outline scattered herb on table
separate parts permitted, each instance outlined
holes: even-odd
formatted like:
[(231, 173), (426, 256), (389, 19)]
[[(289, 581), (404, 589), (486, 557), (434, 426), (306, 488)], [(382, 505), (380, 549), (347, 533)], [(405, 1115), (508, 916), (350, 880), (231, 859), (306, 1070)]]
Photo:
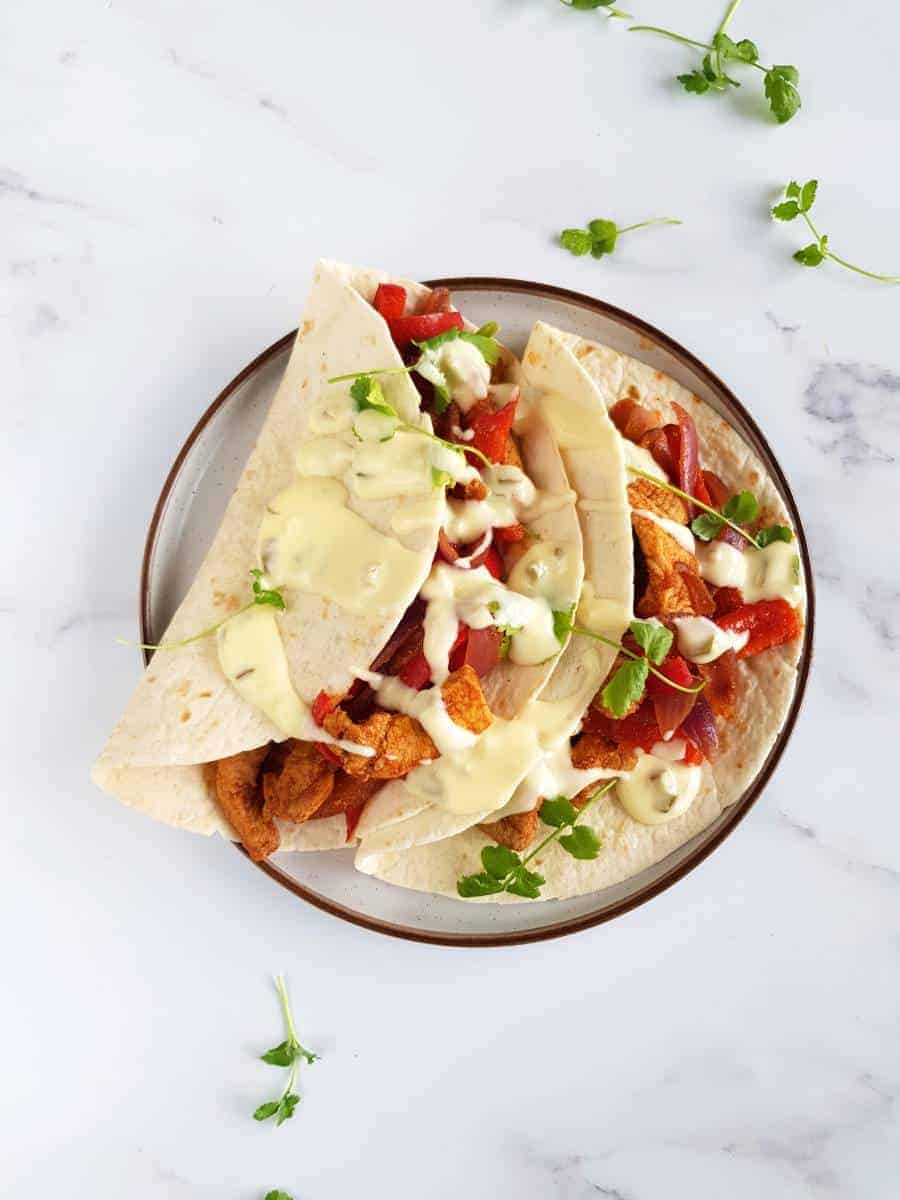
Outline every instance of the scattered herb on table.
[(544, 800), (539, 810), (539, 816), (544, 823), (554, 828), (536, 847), (523, 857), (507, 847), (500, 845), (485, 846), (480, 853), (483, 871), (461, 877), (457, 882), (457, 893), (464, 898), (476, 898), (505, 892), (529, 899), (537, 899), (546, 880), (540, 873), (528, 869), (528, 865), (546, 846), (555, 841), (568, 853), (577, 859), (594, 860), (603, 846), (594, 830), (578, 823), (591, 806), (618, 782), (618, 777), (604, 782), (579, 809), (569, 798), (562, 796)]
[(594, 219), (584, 228), (569, 228), (562, 231), (559, 236), (560, 244), (572, 254), (576, 256), (583, 256), (589, 254), (598, 259), (614, 252), (619, 237), (623, 234), (650, 226), (663, 224), (680, 225), (683, 221), (670, 217), (661, 217), (647, 220), (620, 228), (614, 221), (607, 219)]
[(817, 196), (818, 180), (810, 180), (802, 184), (792, 181), (784, 189), (785, 198), (773, 207), (771, 211), (773, 218), (789, 223), (801, 216), (816, 240), (793, 253), (794, 260), (808, 267), (817, 267), (828, 259), (856, 273), (875, 280), (891, 283), (900, 282), (900, 276), (871, 272), (853, 264), (835, 254), (830, 248), (828, 235), (821, 234), (813, 223), (809, 214)]
[(256, 606), (272, 607), (280, 611), (286, 610), (286, 604), (280, 591), (264, 586), (262, 569), (255, 568), (250, 571), (252, 582), (252, 599), (241, 608), (198, 633), (182, 640), (157, 644), (135, 643), (122, 639), (117, 639), (119, 644), (133, 646), (143, 649), (160, 650), (174, 650), (203, 639), (213, 634), (227, 622)]
[(293, 1200), (293, 1198), (286, 1192), (280, 1189), (276, 1189), (268, 1192), (263, 1200)]
[(631, 14), (612, 7), (616, 0), (560, 0), (564, 5), (575, 10), (586, 11), (593, 11), (603, 8), (609, 18), (631, 19)]
[(629, 32), (643, 31), (662, 36), (679, 43), (706, 51), (699, 68), (677, 76), (677, 80), (687, 92), (700, 95), (710, 92), (724, 92), (742, 85), (727, 73), (732, 66), (749, 66), (763, 73), (764, 92), (771, 111), (779, 123), (784, 124), (797, 114), (801, 106), (801, 97), (798, 89), (799, 75), (797, 68), (791, 65), (766, 66), (759, 62), (759, 52), (756, 44), (749, 39), (734, 40), (727, 35), (726, 30), (742, 0), (732, 0), (710, 43), (699, 41), (660, 27), (644, 25), (630, 26)]
[[(309, 1064), (315, 1062), (319, 1056), (305, 1048), (298, 1040), (294, 1024), (289, 1000), (283, 978), (277, 975), (276, 982), (288, 1036), (284, 1041), (265, 1052), (261, 1057), (262, 1061), (272, 1065), (290, 1069), (287, 1084), (280, 1098), (260, 1104), (252, 1115), (257, 1122), (274, 1117), (277, 1126), (292, 1117), (301, 1096), (294, 1090), (298, 1064), (302, 1060)], [(277, 1196), (284, 1193), (273, 1193)]]

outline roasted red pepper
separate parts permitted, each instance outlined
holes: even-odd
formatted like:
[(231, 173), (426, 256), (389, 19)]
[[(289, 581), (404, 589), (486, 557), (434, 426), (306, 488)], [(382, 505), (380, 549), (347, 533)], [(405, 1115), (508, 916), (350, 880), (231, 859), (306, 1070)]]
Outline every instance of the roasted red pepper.
[(378, 285), (372, 304), (382, 317), (389, 321), (402, 317), (404, 313), (406, 302), (406, 289), (396, 284), (383, 283)]
[(458, 311), (450, 311), (397, 317), (387, 320), (394, 342), (400, 350), (404, 349), (413, 341), (422, 341), (454, 328), (463, 329), (463, 317)]
[(716, 617), (732, 612), (744, 606), (743, 596), (739, 589), (731, 587), (721, 587), (715, 590), (714, 598)]
[[(468, 428), (475, 434), (469, 445), (479, 451), (493, 463), (501, 463), (505, 456), (507, 441), (515, 418), (517, 399), (512, 399), (498, 411), (494, 411), (488, 400), (479, 401), (469, 413)], [(482, 464), (473, 456), (469, 456), (471, 464), (478, 466)]]
[(685, 765), (701, 765), (704, 760), (704, 755), (696, 745), (690, 739), (685, 739), (685, 744), (686, 748), (682, 761)]
[(799, 614), (783, 598), (764, 600), (743, 606), (716, 618), (716, 622), (722, 629), (736, 633), (749, 632), (749, 640), (737, 653), (739, 659), (746, 658), (771, 648), (791, 641), (799, 635), (802, 627)]
[[(695, 681), (686, 661), (681, 656), (671, 653), (657, 669), (669, 679), (675, 683), (684, 687), (694, 687)], [(669, 688), (663, 681), (651, 673), (647, 680), (647, 691), (650, 695), (671, 693), (673, 689)]]
[(502, 560), (496, 548), (492, 544), (485, 554), (484, 559), (482, 564), (495, 579), (502, 580), (503, 570), (503, 565)]
[(646, 698), (634, 713), (622, 719), (614, 719), (607, 716), (599, 710), (592, 707), (585, 718), (583, 726), (585, 732), (595, 732), (614, 741), (618, 745), (625, 745), (650, 751), (661, 739), (652, 700)]
[(502, 527), (498, 527), (494, 529), (494, 537), (496, 541), (504, 543), (515, 543), (521, 541), (525, 536), (526, 532), (524, 527), (519, 522), (513, 525)]
[(313, 702), (311, 710), (314, 722), (321, 727), (324, 723), (325, 717), (336, 708), (336, 704), (324, 689), (318, 693)]

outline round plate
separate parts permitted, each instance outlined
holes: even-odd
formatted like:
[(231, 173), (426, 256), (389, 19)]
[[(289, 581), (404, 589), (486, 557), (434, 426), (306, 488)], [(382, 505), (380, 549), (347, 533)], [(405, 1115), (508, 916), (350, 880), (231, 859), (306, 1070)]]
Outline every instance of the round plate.
[[(784, 726), (765, 764), (745, 794), (707, 829), (653, 867), (624, 882), (597, 893), (568, 900), (502, 905), (475, 905), (391, 886), (355, 871), (352, 851), (278, 854), (258, 867), (300, 898), (348, 921), (385, 934), (445, 945), (484, 946), (516, 944), (564, 935), (608, 920), (659, 894), (703, 860), (737, 825), (760, 794), (780, 758), (795, 723), (809, 672), (814, 616), (812, 574), (806, 539), (790, 488), (763, 435), (739, 401), (709, 369), (669, 337), (627, 313), (592, 298), (550, 286), (497, 278), (455, 278), (430, 281), (450, 288), (460, 309), (477, 325), (494, 319), (501, 324), (504, 343), (520, 355), (537, 318), (650, 363), (690, 389), (734, 426), (762, 460), (785, 502), (797, 535), (808, 588), (808, 611), (797, 689)], [(156, 642), (192, 581), (259, 431), (286, 364), (294, 334), (289, 334), (263, 352), (224, 389), (200, 420), (180, 452), (164, 485), (148, 531), (141, 580), (141, 641)]]

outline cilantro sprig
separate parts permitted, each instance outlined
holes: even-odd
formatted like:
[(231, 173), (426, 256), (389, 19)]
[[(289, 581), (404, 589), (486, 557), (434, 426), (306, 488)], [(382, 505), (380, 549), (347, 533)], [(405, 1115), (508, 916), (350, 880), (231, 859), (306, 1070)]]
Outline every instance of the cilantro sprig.
[(773, 218), (787, 223), (801, 217), (816, 240), (793, 253), (794, 260), (807, 267), (817, 267), (828, 259), (853, 272), (874, 280), (890, 283), (900, 283), (900, 276), (872, 272), (851, 263), (837, 255), (830, 249), (828, 235), (820, 233), (810, 218), (809, 213), (817, 196), (818, 181), (814, 179), (801, 184), (791, 180), (784, 189), (785, 198), (770, 210)]
[[(329, 383), (353, 379), (350, 393), (358, 412), (373, 410), (383, 415), (394, 419), (396, 423), (392, 431), (380, 440), (389, 440), (398, 429), (416, 434), (443, 446), (462, 456), (468, 453), (475, 455), (488, 467), (492, 466), (491, 460), (479, 450), (470, 445), (462, 445), (442, 438), (417, 425), (402, 420), (394, 407), (387, 401), (376, 375), (392, 373), (400, 369), (388, 370), (341, 376), (328, 379)], [(436, 487), (453, 481), (447, 472), (432, 468), (432, 480)]]
[(537, 899), (546, 880), (540, 873), (528, 869), (528, 864), (550, 843), (557, 841), (566, 852), (579, 860), (594, 860), (603, 846), (593, 829), (578, 823), (591, 806), (618, 782), (618, 777), (604, 782), (579, 809), (565, 795), (544, 800), (539, 810), (540, 819), (553, 830), (524, 857), (507, 847), (499, 845), (485, 846), (480, 853), (483, 871), (461, 877), (457, 882), (457, 893), (464, 898), (475, 898), (507, 892), (528, 899)]
[(657, 667), (663, 662), (672, 646), (673, 634), (669, 629), (655, 622), (631, 621), (629, 630), (644, 654), (638, 654), (617, 641), (577, 625), (570, 617), (565, 632), (594, 639), (616, 650), (631, 661), (624, 663), (616, 670), (602, 690), (601, 699), (604, 706), (617, 718), (623, 717), (643, 696), (649, 675), (652, 674), (672, 689), (688, 694), (698, 693), (705, 685), (704, 680), (692, 687), (676, 683)]
[(473, 332), (452, 328), (430, 338), (412, 342), (420, 352), (419, 358), (412, 365), (374, 370), (362, 373), (341, 375), (329, 378), (328, 383), (340, 382), (365, 376), (369, 377), (385, 375), (417, 373), (433, 385), (435, 396), (435, 408), (440, 413), (445, 411), (451, 400), (450, 386), (440, 362), (440, 348), (451, 342), (462, 341), (472, 345), (477, 349), (489, 366), (494, 366), (500, 357), (500, 346), (495, 336), (500, 329), (496, 322), (489, 322)]
[(609, 18), (631, 19), (631, 14), (612, 7), (616, 0), (560, 0), (564, 5), (575, 10), (586, 11), (594, 11), (603, 8)]
[(310, 1065), (320, 1057), (306, 1048), (300, 1043), (296, 1033), (289, 1000), (283, 979), (279, 974), (276, 981), (288, 1035), (285, 1040), (268, 1050), (261, 1056), (261, 1060), (271, 1065), (289, 1069), (288, 1081), (280, 1098), (260, 1104), (252, 1115), (255, 1121), (263, 1121), (274, 1117), (277, 1126), (292, 1117), (301, 1096), (294, 1090), (298, 1065), (301, 1060)]
[(614, 221), (607, 219), (595, 219), (589, 222), (585, 228), (566, 228), (559, 234), (559, 241), (562, 246), (575, 256), (583, 256), (589, 254), (598, 259), (615, 251), (619, 236), (632, 231), (655, 225), (679, 225), (683, 223), (680, 219), (669, 217), (659, 217), (650, 219), (620, 228)]
[(252, 582), (252, 599), (244, 606), (196, 634), (178, 641), (154, 644), (150, 643), (135, 643), (122, 639), (117, 639), (119, 644), (133, 646), (143, 649), (160, 650), (174, 650), (201, 640), (213, 634), (229, 621), (256, 606), (269, 606), (281, 611), (286, 609), (284, 598), (279, 590), (262, 586), (263, 572), (259, 567), (250, 570)]
[(750, 66), (764, 74), (764, 92), (772, 113), (781, 125), (795, 117), (801, 106), (801, 97), (798, 89), (799, 75), (797, 68), (791, 65), (766, 66), (759, 62), (759, 53), (756, 43), (746, 38), (734, 42), (725, 31), (742, 0), (732, 0), (710, 43), (693, 39), (667, 29), (646, 25), (629, 26), (629, 32), (649, 32), (679, 43), (706, 51), (699, 68), (677, 76), (677, 80), (687, 92), (700, 95), (713, 91), (724, 92), (742, 85), (727, 73), (728, 64)]
[(276, 1189), (268, 1192), (263, 1200), (293, 1200), (293, 1198), (286, 1192), (280, 1189)]
[(703, 514), (699, 515), (692, 520), (691, 531), (702, 541), (712, 541), (726, 525), (739, 534), (757, 549), (763, 549), (774, 541), (792, 542), (793, 531), (787, 526), (774, 524), (760, 530), (754, 535), (742, 527), (742, 523), (752, 521), (758, 516), (759, 506), (756, 497), (748, 491), (743, 491), (729, 498), (721, 510), (708, 505), (672, 484), (638, 468), (629, 465), (627, 469), (632, 473), (678, 496), (703, 510)]

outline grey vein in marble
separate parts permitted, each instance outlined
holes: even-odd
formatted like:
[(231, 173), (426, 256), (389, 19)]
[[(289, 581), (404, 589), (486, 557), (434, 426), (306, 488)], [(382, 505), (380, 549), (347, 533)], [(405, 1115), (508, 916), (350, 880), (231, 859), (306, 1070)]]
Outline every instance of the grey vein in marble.
[(872, 463), (895, 463), (900, 449), (896, 443), (900, 437), (900, 375), (887, 368), (864, 363), (841, 362), (820, 364), (805, 391), (804, 411), (822, 426), (822, 432), (809, 440), (827, 454), (835, 454), (845, 467), (857, 467)]

